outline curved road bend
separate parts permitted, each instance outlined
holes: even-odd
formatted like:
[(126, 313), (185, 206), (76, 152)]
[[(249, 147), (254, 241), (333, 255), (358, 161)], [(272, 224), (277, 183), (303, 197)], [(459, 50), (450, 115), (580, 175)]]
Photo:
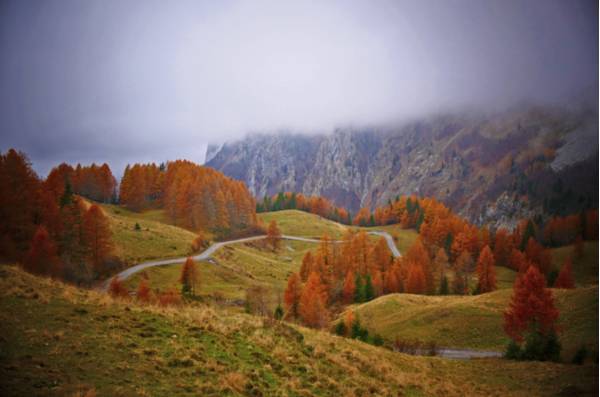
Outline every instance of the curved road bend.
[[(178, 258), (148, 261), (138, 264), (126, 269), (105, 281), (102, 286), (102, 290), (108, 290), (109, 284), (113, 277), (117, 277), (123, 281), (134, 274), (147, 268), (181, 263), (185, 261), (188, 257), (180, 257)], [(197, 261), (206, 260), (219, 249), (224, 246), (232, 244), (243, 243), (263, 239), (267, 236), (262, 235), (214, 243), (204, 251), (191, 258)], [(371, 231), (367, 233), (384, 237), (393, 256), (400, 258), (401, 254), (395, 244), (392, 237), (389, 233), (381, 231)], [(320, 239), (316, 239), (287, 235), (281, 235), (282, 239), (298, 241), (318, 243)], [(340, 241), (332, 241), (335, 242), (342, 242)]]

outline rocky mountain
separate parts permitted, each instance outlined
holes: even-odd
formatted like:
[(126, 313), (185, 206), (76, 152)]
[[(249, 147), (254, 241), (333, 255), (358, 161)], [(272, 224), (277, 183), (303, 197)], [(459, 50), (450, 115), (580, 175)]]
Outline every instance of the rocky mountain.
[(433, 117), (391, 127), (338, 129), (330, 134), (314, 136), (287, 133), (254, 135), (236, 142), (225, 144), (206, 164), (232, 177), (243, 180), (257, 197), (282, 191), (295, 191), (310, 195), (322, 195), (354, 212), (364, 206), (373, 207), (384, 204), (397, 195), (415, 194), (423, 196), (434, 196), (473, 222), (512, 226), (520, 217), (564, 213), (598, 205), (598, 108), (581, 106), (575, 109), (529, 106), (493, 114), (455, 114)]

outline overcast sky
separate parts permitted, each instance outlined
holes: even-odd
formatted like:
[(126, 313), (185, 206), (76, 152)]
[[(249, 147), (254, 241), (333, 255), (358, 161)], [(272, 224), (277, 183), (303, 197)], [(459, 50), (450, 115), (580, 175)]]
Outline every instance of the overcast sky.
[(339, 125), (377, 124), (469, 106), (498, 106), (524, 99), (549, 100), (598, 83), (598, 4), (594, 1), (559, 0), (521, 1), (496, 0), (384, 1), (219, 1), (1, 0), (0, 11), (0, 152), (13, 146), (28, 153), (36, 169), (43, 176), (57, 162), (109, 162), (118, 175), (126, 163), (184, 158), (202, 162), (206, 143), (234, 139), (252, 131), (288, 130), (326, 132)]

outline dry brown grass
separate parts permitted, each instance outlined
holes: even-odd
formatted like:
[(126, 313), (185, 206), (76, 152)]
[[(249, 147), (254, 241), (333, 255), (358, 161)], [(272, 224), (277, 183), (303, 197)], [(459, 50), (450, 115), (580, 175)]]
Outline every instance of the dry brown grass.
[[(52, 280), (34, 277), (12, 267), (0, 267), (0, 321), (17, 331), (3, 334), (2, 348), (36, 349), (29, 352), (34, 361), (10, 361), (8, 365), (17, 365), (13, 378), (25, 370), (26, 376), (37, 379), (58, 379), (62, 381), (55, 394), (80, 396), (92, 389), (99, 395), (221, 395), (225, 394), (383, 396), (413, 395), (436, 396), (494, 395), (537, 396), (555, 394), (566, 385), (574, 384), (585, 390), (592, 390), (598, 366), (575, 366), (540, 363), (518, 363), (501, 360), (482, 360), (470, 362), (451, 361), (438, 358), (413, 357), (299, 326), (244, 314), (234, 314), (206, 305), (162, 308), (156, 305), (139, 305), (131, 299), (114, 299), (103, 293), (79, 290)], [(31, 385), (24, 383), (12, 394), (31, 395)], [(48, 301), (42, 308), (28, 287), (46, 297)], [(83, 379), (78, 384), (69, 385), (73, 370)], [(148, 340), (139, 335), (144, 332), (154, 333)], [(81, 356), (90, 351), (102, 356)], [(43, 360), (44, 367), (36, 367), (37, 360)], [(0, 375), (8, 375), (3, 365)], [(27, 316), (14, 318), (27, 310)], [(79, 316), (86, 321), (71, 321)], [(52, 346), (43, 345), (52, 340)]]

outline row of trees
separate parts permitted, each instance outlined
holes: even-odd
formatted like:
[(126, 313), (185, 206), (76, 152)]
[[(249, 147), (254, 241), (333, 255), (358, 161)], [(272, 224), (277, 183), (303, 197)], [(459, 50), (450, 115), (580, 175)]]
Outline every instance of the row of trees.
[(121, 182), (119, 202), (130, 209), (137, 211), (149, 208), (164, 208), (172, 223), (194, 230), (204, 230), (224, 235), (254, 228), (256, 224), (255, 202), (243, 182), (234, 180), (211, 168), (203, 167), (188, 161), (178, 160), (159, 166), (152, 164), (137, 164), (127, 167)]
[[(444, 247), (451, 261), (455, 261), (463, 250), (468, 249), (472, 257), (476, 258), (483, 246), (487, 245), (494, 250), (494, 245), (498, 240), (502, 252), (496, 253), (499, 264), (514, 268), (509, 259), (513, 247), (524, 252), (532, 236), (535, 242), (547, 246), (559, 246), (573, 243), (579, 240), (598, 240), (598, 210), (591, 209), (575, 215), (551, 218), (543, 224), (537, 224), (531, 220), (523, 220), (512, 233), (502, 227), (495, 232), (485, 228), (478, 228), (452, 213), (450, 209), (433, 198), (420, 198), (416, 196), (398, 196), (386, 206), (378, 207), (373, 211), (368, 208), (361, 208), (353, 218), (345, 209), (337, 207), (328, 200), (317, 196), (306, 197), (299, 193), (282, 192), (270, 197), (265, 197), (257, 206), (257, 212), (297, 209), (313, 213), (342, 223), (360, 226), (379, 226), (391, 224), (400, 224), (405, 228), (415, 228), (421, 235), (432, 256), (436, 252), (436, 248)], [(426, 228), (421, 232), (422, 227)]]
[(103, 175), (102, 167), (78, 167), (79, 172), (63, 164), (53, 170), (45, 181), (40, 180), (33, 170), (25, 154), (10, 150), (5, 154), (0, 155), (0, 184), (2, 191), (0, 198), (0, 255), (3, 259), (21, 261), (25, 269), (34, 273), (59, 277), (78, 283), (89, 283), (95, 278), (105, 275), (118, 263), (112, 258), (112, 240), (107, 218), (97, 205), (86, 206), (82, 200), (74, 194), (72, 186), (80, 186), (84, 179), (74, 180), (82, 175)]
[(46, 179), (46, 188), (52, 190), (54, 195), (58, 197), (62, 196), (67, 185), (69, 185), (73, 193), (86, 197), (95, 201), (107, 203), (116, 201), (117, 197), (116, 188), (117, 184), (109, 166), (105, 163), (100, 166), (93, 164), (89, 166), (81, 166), (79, 163), (75, 168), (65, 163), (63, 163), (52, 169)]
[(347, 210), (343, 208), (334, 206), (331, 201), (321, 196), (306, 196), (300, 193), (290, 192), (281, 192), (271, 197), (265, 196), (261, 202), (257, 202), (256, 207), (256, 212), (265, 212), (291, 209), (295, 209), (315, 214), (325, 218), (333, 220), (340, 223), (351, 224), (351, 217)]

